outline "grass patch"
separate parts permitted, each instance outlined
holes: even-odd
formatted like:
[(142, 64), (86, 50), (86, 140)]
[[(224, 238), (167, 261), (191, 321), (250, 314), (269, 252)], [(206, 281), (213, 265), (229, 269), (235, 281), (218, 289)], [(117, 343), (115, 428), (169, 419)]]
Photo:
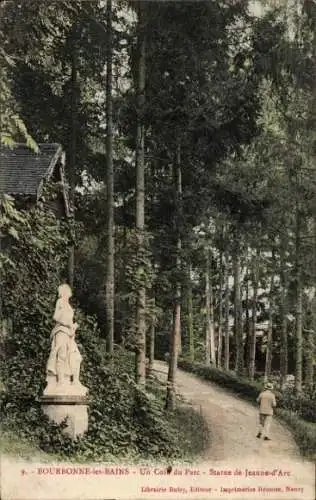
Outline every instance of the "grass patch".
[(24, 438), (17, 436), (17, 434), (10, 430), (1, 428), (0, 431), (0, 454), (14, 457), (18, 457), (27, 460), (34, 460), (35, 456), (38, 461), (45, 462), (49, 462), (53, 461), (61, 459), (58, 455), (48, 454), (44, 452), (34, 443), (30, 439)]
[(181, 406), (174, 411), (174, 418), (175, 426), (178, 430), (178, 435), (180, 446), (183, 450), (185, 454), (185, 458), (194, 462), (196, 458), (201, 456), (203, 452), (207, 449), (210, 444), (210, 433), (206, 422), (202, 415), (193, 408), (189, 407)]

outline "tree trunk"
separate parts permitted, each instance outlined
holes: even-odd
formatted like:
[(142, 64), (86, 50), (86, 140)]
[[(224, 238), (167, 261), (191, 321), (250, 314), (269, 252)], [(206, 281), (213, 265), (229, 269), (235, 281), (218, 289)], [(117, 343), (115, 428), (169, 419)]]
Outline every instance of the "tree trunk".
[(106, 331), (108, 342), (109, 353), (112, 354), (114, 350), (114, 289), (115, 285), (114, 278), (114, 261), (115, 257), (114, 226), (114, 179), (113, 156), (113, 120), (112, 79), (112, 59), (113, 55), (112, 36), (112, 0), (107, 0), (107, 61), (106, 65), (107, 69), (106, 80), (106, 111), (107, 133), (106, 141), (107, 161), (106, 183), (107, 187), (107, 255), (106, 278)]
[(78, 118), (77, 114), (78, 102), (78, 84), (76, 44), (76, 30), (74, 30), (73, 37), (73, 42), (71, 66), (71, 111), (70, 134), (70, 141), (68, 165), (69, 195), (69, 201), (72, 221), (71, 222), (71, 245), (69, 249), (68, 262), (68, 281), (71, 288), (73, 288), (74, 280), (75, 256), (74, 234), (75, 204), (75, 180), (76, 160), (77, 138), (77, 130)]
[(234, 269), (234, 330), (236, 345), (236, 357), (235, 370), (238, 375), (243, 375), (244, 360), (243, 359), (244, 354), (243, 351), (243, 342), (242, 319), (241, 289), (240, 286), (240, 250), (237, 243), (235, 244), (234, 259), (233, 263)]
[(286, 269), (285, 252), (285, 248), (286, 242), (284, 237), (282, 237), (280, 248), (280, 264), (281, 268), (280, 272), (281, 290), (281, 333), (280, 337), (281, 342), (280, 347), (280, 364), (281, 384), (282, 389), (286, 383), (286, 379), (288, 372), (288, 331), (287, 308), (287, 282)]
[(230, 340), (229, 317), (230, 296), (229, 279), (229, 263), (228, 252), (226, 252), (225, 259), (225, 271), (224, 269), (225, 274), (224, 278), (225, 284), (225, 321), (224, 325), (225, 331), (225, 345), (224, 364), (225, 370), (229, 371), (230, 365), (229, 367), (230, 353)]
[(316, 324), (315, 319), (315, 313), (313, 313), (313, 325), (312, 323), (313, 328), (306, 330), (306, 338), (305, 361), (305, 384), (307, 388), (312, 389), (314, 384), (314, 350), (315, 348), (314, 343), (314, 339), (316, 330), (315, 328)]
[(299, 206), (296, 209), (296, 300), (297, 304), (296, 311), (296, 338), (295, 361), (295, 388), (296, 392), (302, 392), (302, 366), (303, 344), (303, 299), (301, 261), (301, 215), (299, 211)]
[[(273, 328), (274, 306), (274, 276), (273, 273), (271, 277), (270, 288), (269, 311), (268, 329), (267, 340), (266, 354), (265, 361), (265, 371), (264, 380), (267, 381), (271, 374), (272, 357), (273, 335)], [(274, 257), (272, 260), (274, 261)]]
[[(145, 26), (145, 18), (146, 2), (138, 2), (138, 59), (137, 82), (137, 118), (136, 141), (136, 225), (138, 261), (138, 266), (139, 274), (142, 275), (142, 254), (144, 249), (145, 239), (145, 162), (144, 154), (145, 146), (144, 136), (145, 134), (143, 119), (145, 108)], [(146, 367), (146, 323), (145, 319), (146, 309), (146, 291), (145, 284), (141, 283), (138, 287), (137, 293), (136, 316), (136, 382), (141, 385), (145, 385)]]
[(218, 316), (218, 339), (217, 360), (217, 364), (218, 368), (222, 368), (222, 345), (223, 323), (223, 255), (221, 251), (219, 261), (219, 270), (220, 274), (219, 281), (219, 296), (218, 301), (219, 299), (218, 309), (219, 307)]
[(194, 342), (194, 334), (193, 311), (193, 301), (192, 292), (191, 269), (191, 262), (189, 265), (188, 277), (187, 300), (187, 308), (188, 306), (187, 319), (188, 334), (189, 342), (189, 353), (190, 359), (193, 363), (195, 357)]
[[(148, 367), (149, 375), (151, 375), (153, 371), (153, 368), (155, 356), (155, 333), (156, 325), (155, 318), (152, 318), (152, 322), (150, 327), (149, 340), (149, 365)], [(155, 298), (153, 298), (153, 307), (155, 307)]]
[[(0, 331), (1, 329), (0, 334), (2, 334), (3, 324), (4, 320), (3, 313), (3, 296), (1, 292), (0, 294)], [(2, 241), (3, 237), (0, 231), (0, 255), (2, 251)], [(0, 266), (0, 281), (2, 284), (3, 280), (2, 277), (3, 275), (2, 266)], [(1, 201), (0, 203), (0, 208), (1, 206)]]
[(73, 288), (74, 282), (74, 278), (75, 258), (75, 250), (74, 243), (72, 243), (69, 249), (68, 262), (68, 282), (70, 287)]
[(206, 356), (205, 361), (208, 366), (211, 361), (213, 365), (216, 365), (215, 341), (214, 334), (214, 317), (213, 298), (213, 294), (212, 283), (210, 277), (211, 272), (210, 265), (210, 251), (208, 248), (206, 251), (206, 258), (205, 281), (206, 310), (206, 338), (205, 343)]
[[(179, 312), (179, 318), (180, 316), (179, 325), (179, 329), (177, 337), (178, 341), (178, 355), (179, 357), (182, 353), (182, 338), (181, 319), (182, 299), (181, 285), (179, 280), (178, 286), (179, 290), (178, 291), (178, 295), (180, 298), (180, 300), (179, 305), (180, 303)], [(178, 250), (179, 254), (181, 252), (182, 244), (181, 239), (179, 239), (178, 242)], [(181, 262), (179, 260), (179, 266), (181, 266)]]
[[(314, 372), (315, 350), (316, 326), (316, 292), (314, 287), (314, 295), (311, 299), (311, 326), (306, 333), (306, 345), (305, 374), (305, 383), (308, 388), (312, 389), (314, 384)], [(313, 268), (314, 283), (316, 283), (316, 215), (314, 218), (314, 245)]]
[(206, 320), (205, 343), (205, 363), (210, 366), (211, 358), (211, 320), (210, 316), (211, 316), (210, 294), (209, 271), (209, 251), (207, 248), (206, 253), (207, 253), (206, 258), (205, 282), (205, 289), (206, 311)]
[(249, 272), (248, 267), (247, 265), (246, 276), (246, 284), (245, 288), (246, 294), (246, 298), (245, 325), (246, 336), (245, 343), (245, 358), (246, 366), (250, 367), (250, 360), (251, 340), (250, 342), (251, 336), (251, 326), (249, 310), (250, 309), (249, 290)]
[(181, 284), (180, 280), (181, 266), (181, 253), (182, 247), (180, 222), (181, 224), (182, 204), (182, 180), (181, 157), (181, 145), (178, 141), (176, 154), (175, 175), (176, 201), (175, 205), (176, 209), (176, 216), (177, 246), (176, 269), (176, 280), (173, 317), (173, 325), (170, 342), (169, 363), (167, 387), (166, 406), (165, 404), (167, 410), (173, 410), (175, 406), (175, 387), (177, 366), (180, 342), (181, 340)]
[(177, 351), (179, 356), (182, 352), (182, 343), (181, 320), (181, 300), (182, 296), (181, 283), (181, 259), (182, 245), (181, 234), (182, 212), (182, 178), (181, 155), (181, 145), (179, 141), (177, 145), (176, 158), (176, 174), (175, 178), (176, 190), (176, 201), (177, 223), (177, 231), (178, 235), (177, 240), (177, 246), (176, 269), (177, 274), (176, 295), (175, 300), (176, 310), (175, 327), (177, 342)]
[(210, 275), (210, 336), (211, 356), (211, 361), (214, 367), (215, 365), (216, 367), (216, 356), (215, 337), (215, 333), (214, 312), (214, 300), (213, 285), (212, 280)]
[(256, 346), (256, 338), (257, 316), (257, 307), (258, 291), (259, 269), (258, 271), (259, 264), (258, 259), (259, 261), (259, 250), (254, 258), (253, 265), (253, 287), (252, 310), (251, 326), (250, 347), (249, 372), (249, 376), (250, 380), (254, 380), (255, 368)]

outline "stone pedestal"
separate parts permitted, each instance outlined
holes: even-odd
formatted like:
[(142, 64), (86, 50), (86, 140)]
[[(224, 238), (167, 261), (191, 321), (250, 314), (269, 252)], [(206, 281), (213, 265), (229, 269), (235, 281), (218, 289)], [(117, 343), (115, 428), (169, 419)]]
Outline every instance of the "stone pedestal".
[(88, 402), (86, 396), (74, 395), (45, 395), (41, 397), (41, 403), (43, 411), (48, 417), (52, 421), (59, 424), (66, 419), (67, 426), (64, 432), (72, 438), (82, 435), (88, 430)]

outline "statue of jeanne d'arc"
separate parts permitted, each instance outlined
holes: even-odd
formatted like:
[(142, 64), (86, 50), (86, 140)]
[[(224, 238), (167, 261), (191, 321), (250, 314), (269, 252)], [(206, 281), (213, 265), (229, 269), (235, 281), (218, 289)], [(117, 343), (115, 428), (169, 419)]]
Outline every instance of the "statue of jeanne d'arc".
[(74, 316), (74, 311), (69, 301), (72, 295), (71, 288), (66, 284), (61, 284), (58, 289), (58, 297), (53, 318), (56, 323), (51, 333), (51, 349), (46, 369), (47, 377), (46, 376), (47, 385), (44, 391), (44, 395), (86, 395), (88, 389), (82, 385), (79, 379), (82, 358), (75, 340), (75, 336), (78, 324), (73, 322)]

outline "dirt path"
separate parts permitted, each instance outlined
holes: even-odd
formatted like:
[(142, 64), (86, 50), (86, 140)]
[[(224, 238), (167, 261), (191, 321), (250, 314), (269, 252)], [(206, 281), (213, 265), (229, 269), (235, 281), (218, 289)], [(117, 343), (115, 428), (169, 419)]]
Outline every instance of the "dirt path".
[[(205, 382), (193, 375), (180, 370), (177, 374), (177, 392), (200, 411), (209, 425), (211, 436), (211, 444), (202, 457), (203, 461), (246, 461), (251, 464), (264, 462), (272, 460), (279, 463), (288, 462), (302, 463), (308, 464), (301, 457), (297, 446), (289, 430), (274, 419), (271, 428), (271, 441), (265, 441), (256, 438), (257, 428), (257, 409), (247, 402), (234, 396), (213, 383)], [(156, 362), (155, 367), (157, 375), (161, 378), (165, 378), (167, 373), (167, 365), (163, 362)]]
[[(269, 498), (269, 500), (280, 500), (285, 498), (289, 500), (316, 500), (315, 475), (315, 464), (302, 458), (298, 448), (289, 430), (274, 418), (271, 428), (271, 442), (256, 438), (257, 430), (258, 415), (256, 407), (224, 390), (215, 384), (204, 381), (179, 369), (177, 375), (176, 387), (177, 393), (201, 412), (208, 424), (211, 436), (210, 444), (196, 465), (202, 468), (234, 469), (252, 470), (260, 473), (275, 470), (287, 471), (288, 477), (278, 477), (265, 476), (265, 486), (270, 487), (279, 486), (283, 488), (282, 493), (272, 492), (267, 494), (261, 493), (253, 498)], [(162, 380), (166, 380), (167, 372), (167, 363), (157, 361), (155, 365), (156, 374)], [(256, 487), (263, 484), (262, 476), (253, 478), (252, 485)], [(228, 478), (221, 485), (241, 486)], [(236, 498), (252, 498), (243, 494), (236, 494)]]

